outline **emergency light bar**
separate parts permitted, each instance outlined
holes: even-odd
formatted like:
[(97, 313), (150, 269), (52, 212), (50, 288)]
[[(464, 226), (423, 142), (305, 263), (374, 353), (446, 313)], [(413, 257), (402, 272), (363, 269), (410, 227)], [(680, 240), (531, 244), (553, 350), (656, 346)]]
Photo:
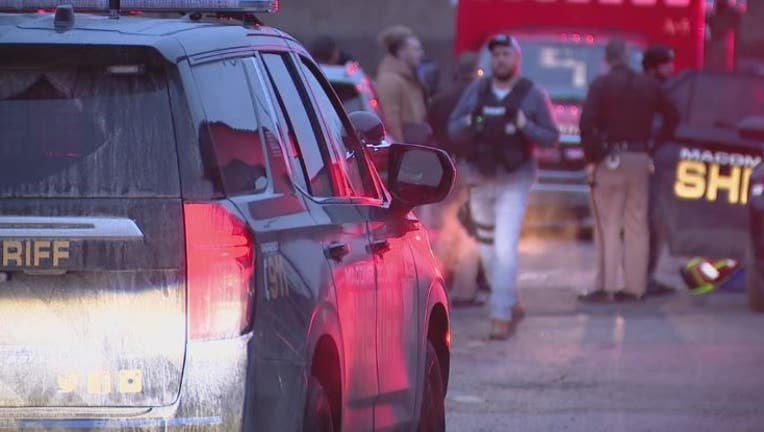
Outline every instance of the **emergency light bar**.
[(0, 0), (0, 12), (35, 12), (39, 10), (51, 10), (63, 5), (71, 5), (78, 12), (108, 12), (116, 10), (123, 11), (160, 12), (204, 12), (213, 13), (217, 12), (224, 13), (232, 12), (241, 13), (276, 13), (279, 8), (279, 0), (117, 0)]

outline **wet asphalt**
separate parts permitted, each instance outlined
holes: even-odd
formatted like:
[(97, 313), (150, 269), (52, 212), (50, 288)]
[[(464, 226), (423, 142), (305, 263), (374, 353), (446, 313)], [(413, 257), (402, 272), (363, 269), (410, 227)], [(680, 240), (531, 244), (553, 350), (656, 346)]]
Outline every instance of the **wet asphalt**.
[[(520, 296), (529, 313), (510, 340), (501, 342), (487, 341), (489, 326), (486, 308), (457, 309), (453, 311), (452, 373), (446, 405), (448, 431), (764, 431), (764, 315), (754, 315), (747, 310), (743, 293), (727, 292), (692, 297), (685, 289), (671, 296), (651, 299), (639, 304), (584, 305), (576, 300), (576, 294), (588, 288), (593, 280), (594, 247), (591, 243), (557, 237), (527, 237), (522, 241), (519, 283)], [(661, 281), (684, 288), (676, 268), (682, 261), (664, 257), (659, 268)]]

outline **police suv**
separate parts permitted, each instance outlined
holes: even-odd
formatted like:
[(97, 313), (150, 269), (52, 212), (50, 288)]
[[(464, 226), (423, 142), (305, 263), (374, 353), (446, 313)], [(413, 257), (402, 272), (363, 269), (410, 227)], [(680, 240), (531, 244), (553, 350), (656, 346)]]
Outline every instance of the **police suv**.
[(740, 72), (729, 73), (699, 71), (683, 73), (672, 81), (667, 87), (681, 114), (682, 121), (673, 139), (660, 147), (655, 155), (657, 212), (658, 224), (665, 232), (665, 239), (672, 254), (680, 256), (701, 256), (717, 258), (731, 258), (744, 263), (746, 275), (749, 305), (753, 311), (764, 312), (764, 168), (761, 164), (764, 145), (764, 76)]
[[(446, 154), (436, 149), (396, 144), (390, 147), (389, 180), (383, 185), (364, 147), (384, 140), (380, 120), (367, 112), (348, 116), (318, 67), (294, 38), (259, 24), (254, 14), (274, 11), (277, 0), (0, 0), (0, 125), (0, 429), (281, 431), (444, 430), (444, 401), (449, 369), (449, 315), (446, 296), (425, 232), (409, 210), (445, 198), (454, 182), (454, 168)], [(174, 18), (148, 18), (155, 11)]]

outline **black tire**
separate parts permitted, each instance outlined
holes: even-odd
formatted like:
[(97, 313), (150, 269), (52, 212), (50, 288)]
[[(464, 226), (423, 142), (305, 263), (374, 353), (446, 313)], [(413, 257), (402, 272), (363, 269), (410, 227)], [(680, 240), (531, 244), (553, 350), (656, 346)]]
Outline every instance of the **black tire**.
[(764, 313), (764, 278), (758, 268), (756, 258), (753, 249), (753, 245), (749, 245), (747, 253), (747, 257), (744, 269), (746, 273), (746, 289), (749, 307), (753, 312)]
[(305, 412), (304, 414), (303, 427), (303, 432), (334, 432), (335, 429), (333, 421), (333, 415), (329, 398), (322, 385), (315, 377), (310, 377), (308, 384), (308, 388)]
[(428, 342), (425, 370), (425, 377), (422, 401), (422, 407), (418, 430), (420, 432), (445, 432), (445, 386), (437, 353), (432, 343)]

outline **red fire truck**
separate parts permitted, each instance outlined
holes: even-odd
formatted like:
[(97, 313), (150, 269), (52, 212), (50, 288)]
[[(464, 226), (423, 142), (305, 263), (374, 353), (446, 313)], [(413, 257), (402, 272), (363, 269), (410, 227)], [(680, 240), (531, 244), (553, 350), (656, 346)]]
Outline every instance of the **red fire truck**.
[(562, 134), (561, 144), (558, 148), (536, 152), (540, 163), (539, 181), (531, 198), (532, 220), (545, 226), (574, 223), (585, 226), (589, 224), (588, 189), (585, 183), (584, 162), (578, 131), (580, 109), (590, 82), (604, 71), (604, 46), (613, 38), (623, 39), (633, 48), (632, 64), (639, 71), (642, 50), (651, 44), (662, 44), (675, 49), (677, 70), (700, 68), (703, 63), (703, 47), (705, 27), (705, 0), (459, 0), (456, 33), (456, 54), (471, 51), (480, 52), (480, 73), (488, 73), (490, 69), (489, 55), (485, 47), (486, 40), (498, 32), (506, 32), (518, 38), (523, 49), (523, 74), (542, 86), (549, 93)]

